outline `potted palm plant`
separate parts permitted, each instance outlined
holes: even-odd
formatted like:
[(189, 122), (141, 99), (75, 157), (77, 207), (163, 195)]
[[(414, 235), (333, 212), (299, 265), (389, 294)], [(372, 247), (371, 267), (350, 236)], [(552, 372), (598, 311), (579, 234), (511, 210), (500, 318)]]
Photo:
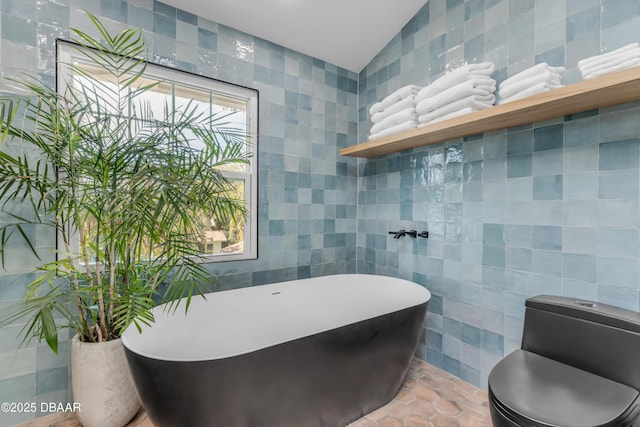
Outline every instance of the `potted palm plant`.
[[(119, 338), (126, 328), (154, 322), (149, 310), (159, 302), (186, 300), (185, 310), (191, 297), (202, 294), (212, 279), (199, 259), (198, 239), (206, 225), (244, 219), (245, 208), (234, 187), (220, 172), (221, 165), (250, 162), (246, 136), (225, 126), (225, 118), (204, 115), (189, 104), (181, 109), (164, 108), (164, 117), (154, 116), (142, 95), (153, 88), (144, 78), (147, 48), (141, 29), (128, 29), (112, 35), (97, 18), (89, 14), (99, 38), (78, 30), (72, 30), (79, 55), (98, 73), (68, 64), (82, 80), (62, 94), (36, 79), (12, 79), (13, 94), (0, 99), (0, 208), (4, 219), (0, 226), (0, 253), (3, 265), (11, 262), (11, 248), (17, 239), (25, 242), (38, 260), (37, 273), (22, 301), (4, 320), (4, 325), (19, 319), (26, 324), (22, 332), (25, 343), (32, 339), (43, 340), (57, 353), (58, 335), (65, 328), (77, 332), (72, 342), (72, 384), (75, 401), (81, 403), (80, 421), (87, 427), (123, 426), (138, 410), (139, 404)], [(37, 247), (30, 229), (52, 229), (58, 239), (55, 255)], [(110, 76), (111, 86), (93, 76), (97, 73)]]

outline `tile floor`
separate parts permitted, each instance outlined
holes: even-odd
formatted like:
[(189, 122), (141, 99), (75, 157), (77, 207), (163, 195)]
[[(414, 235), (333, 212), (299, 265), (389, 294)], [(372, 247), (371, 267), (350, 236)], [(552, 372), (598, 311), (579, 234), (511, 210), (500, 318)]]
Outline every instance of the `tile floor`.
[[(415, 358), (401, 389), (393, 401), (350, 425), (351, 427), (491, 427), (486, 393), (457, 378)], [(56, 414), (18, 425), (13, 427), (83, 427), (72, 414)], [(154, 427), (142, 410), (126, 427)]]
[(491, 427), (487, 393), (421, 360), (414, 359), (406, 378), (400, 391), (390, 403), (359, 420), (351, 424), (351, 427)]

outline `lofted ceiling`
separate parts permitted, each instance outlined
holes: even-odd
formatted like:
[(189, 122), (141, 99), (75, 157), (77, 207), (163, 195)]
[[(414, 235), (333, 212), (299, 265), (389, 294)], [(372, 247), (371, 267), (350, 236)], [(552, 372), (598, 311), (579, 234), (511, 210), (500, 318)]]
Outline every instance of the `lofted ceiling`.
[(262, 38), (355, 72), (360, 72), (374, 57), (402, 28), (428, 0), (163, 0), (163, 2), (211, 20)]

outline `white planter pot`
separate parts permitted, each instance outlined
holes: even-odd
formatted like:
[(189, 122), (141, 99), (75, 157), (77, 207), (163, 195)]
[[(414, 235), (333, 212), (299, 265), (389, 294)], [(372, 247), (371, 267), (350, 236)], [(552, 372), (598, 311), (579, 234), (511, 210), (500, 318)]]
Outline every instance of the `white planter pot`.
[(140, 408), (140, 401), (132, 378), (130, 373), (121, 339), (114, 340), (101, 343), (89, 343), (81, 342), (77, 335), (72, 339), (71, 348), (71, 366), (73, 401), (80, 404), (80, 411), (75, 414), (84, 427), (123, 427), (131, 420)]

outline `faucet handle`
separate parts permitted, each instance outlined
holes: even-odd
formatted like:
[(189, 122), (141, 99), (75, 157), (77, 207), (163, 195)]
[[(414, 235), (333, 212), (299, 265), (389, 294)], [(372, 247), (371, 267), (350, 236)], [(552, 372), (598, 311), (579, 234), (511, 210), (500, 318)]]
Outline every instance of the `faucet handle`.
[(398, 239), (406, 235), (406, 231), (403, 229), (395, 232), (391, 231), (388, 232), (388, 234), (392, 234), (395, 236), (392, 238), (397, 239)]

